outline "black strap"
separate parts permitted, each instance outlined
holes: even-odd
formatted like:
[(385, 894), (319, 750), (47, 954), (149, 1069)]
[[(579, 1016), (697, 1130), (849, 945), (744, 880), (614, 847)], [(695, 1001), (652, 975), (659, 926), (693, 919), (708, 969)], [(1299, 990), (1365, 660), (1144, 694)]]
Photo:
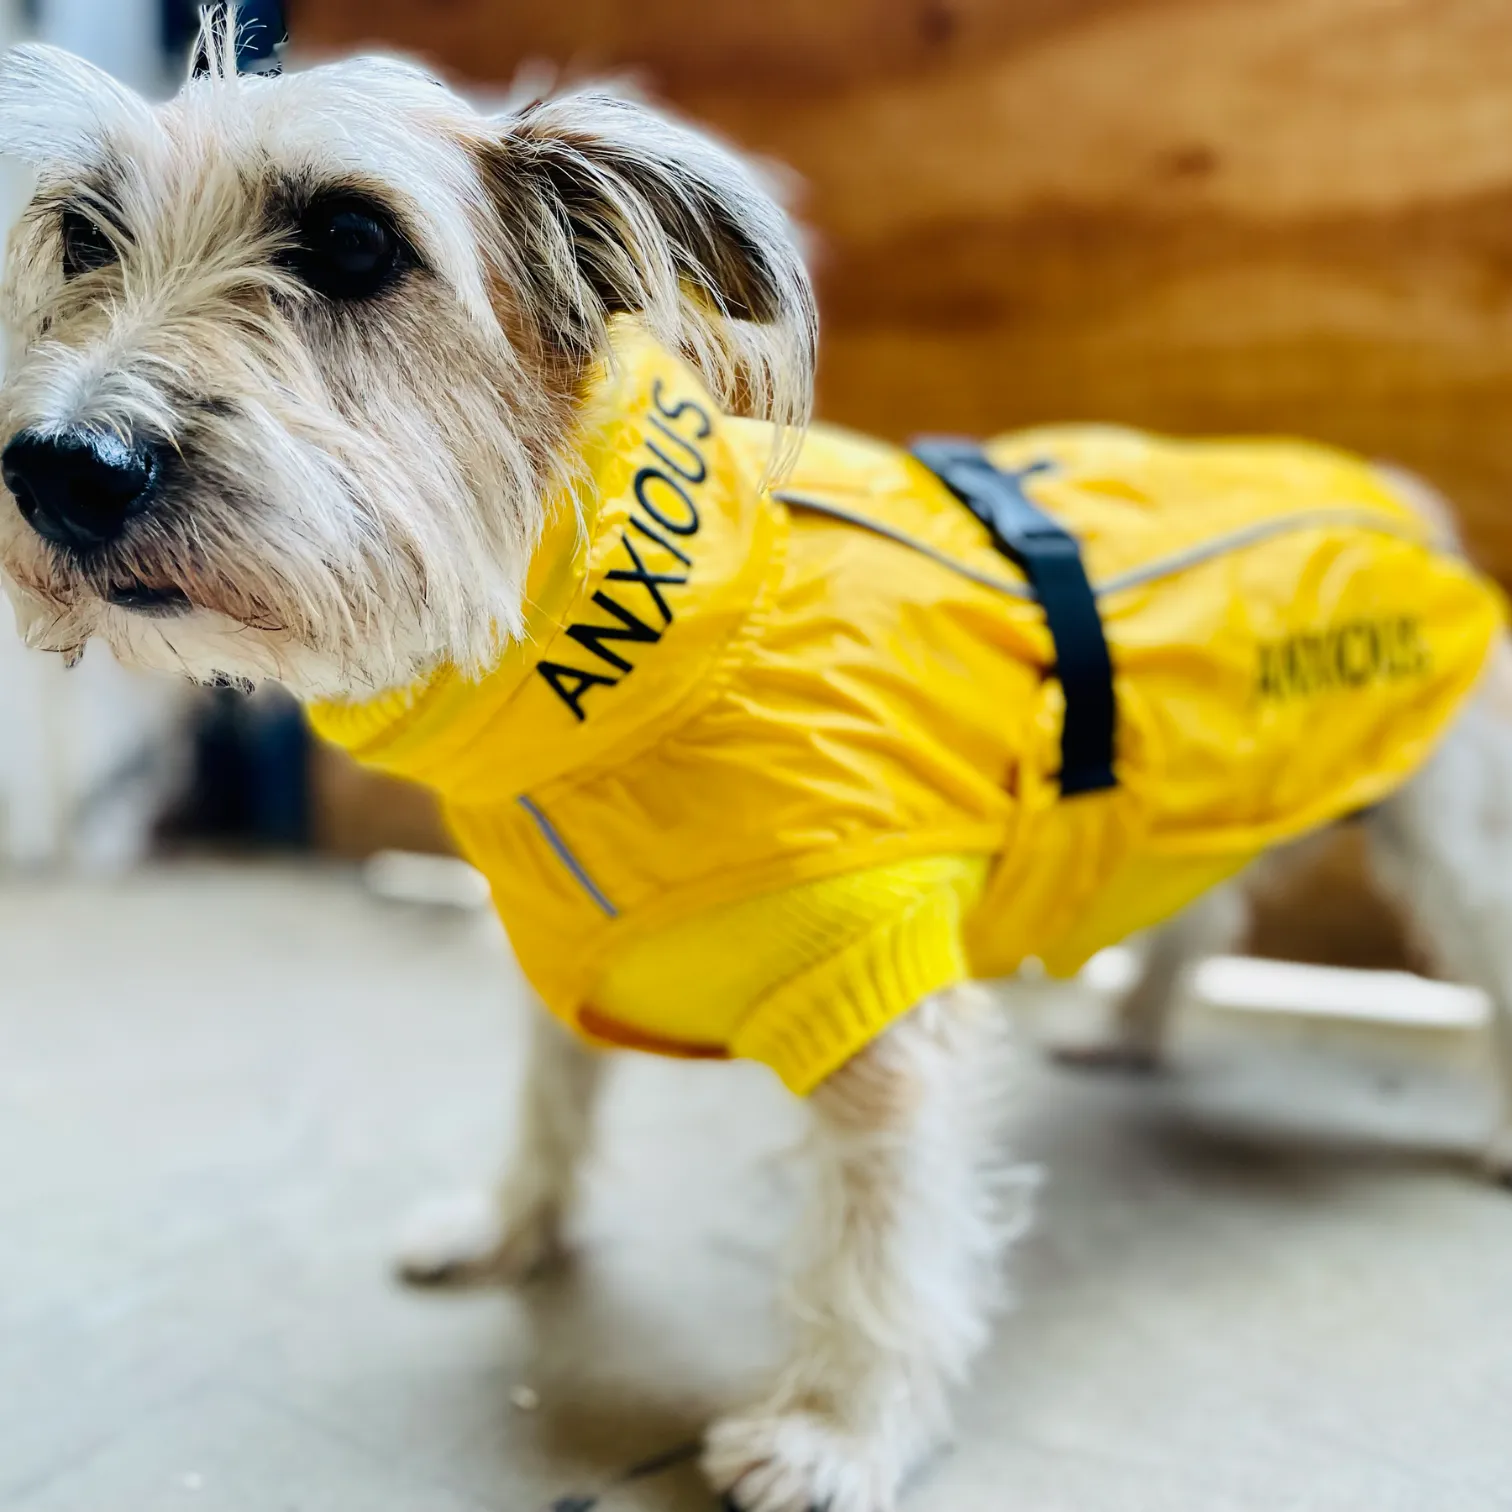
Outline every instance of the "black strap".
[(1014, 472), (999, 471), (974, 442), (935, 438), (915, 442), (912, 453), (989, 529), (995, 547), (1022, 569), (1043, 609), (1056, 651), (1055, 673), (1062, 686), (1065, 705), (1060, 786), (1063, 797), (1115, 787), (1113, 763), (1116, 710), (1112, 665), (1096, 601), (1075, 538), (1025, 495), (1023, 480), (1054, 465), (1042, 460)]

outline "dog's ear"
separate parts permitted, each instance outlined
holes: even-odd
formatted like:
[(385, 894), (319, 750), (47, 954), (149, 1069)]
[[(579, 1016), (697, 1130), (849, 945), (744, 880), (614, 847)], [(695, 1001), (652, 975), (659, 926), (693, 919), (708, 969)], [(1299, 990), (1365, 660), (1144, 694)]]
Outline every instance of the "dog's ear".
[(146, 100), (91, 63), (59, 48), (41, 44), (28, 44), (9, 49), (0, 59), (0, 154), (17, 157), (38, 168), (56, 164), (69, 168), (90, 167), (100, 159), (112, 138), (125, 130), (151, 130), (153, 113)]
[(635, 313), (659, 340), (690, 355), (722, 398), (788, 426), (806, 420), (811, 399), (816, 320), (812, 288), (793, 226), (772, 192), (734, 151), (623, 96), (595, 89), (545, 99), (494, 121), (497, 133), (480, 148), (480, 166), (498, 228), (506, 275), (520, 288), (523, 306), (550, 342), (589, 355), (599, 349), (607, 316)]

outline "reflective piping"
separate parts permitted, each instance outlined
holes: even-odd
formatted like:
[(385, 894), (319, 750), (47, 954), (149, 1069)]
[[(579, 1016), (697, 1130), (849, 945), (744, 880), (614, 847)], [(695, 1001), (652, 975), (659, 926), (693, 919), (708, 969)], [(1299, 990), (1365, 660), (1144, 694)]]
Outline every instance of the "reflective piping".
[(618, 910), (596, 884), (549, 820), (529, 797), (521, 794), (517, 799), (518, 804), (532, 820), (542, 837), (585, 892), (602, 912), (611, 919), (618, 917)]
[(1109, 578), (1096, 587), (1099, 596), (1115, 593), (1169, 576), (1232, 551), (1291, 532), (1331, 524), (1349, 524), (1383, 534), (1423, 540), (1423, 532), (1382, 513), (1364, 508), (1314, 509), (1259, 522)]
[(1028, 585), (1015, 583), (978, 570), (905, 533), (870, 518), (809, 497), (782, 491), (774, 491), (773, 497), (788, 505), (854, 525), (905, 546), (949, 569), (987, 588), (1026, 602), (1034, 602), (1035, 596)]
[[(1230, 552), (1292, 532), (1330, 524), (1348, 524), (1402, 538), (1423, 540), (1422, 531), (1383, 513), (1365, 508), (1344, 507), (1310, 510), (1266, 520), (1171, 554), (1114, 576), (1093, 586), (1099, 598), (1162, 579)], [(909, 548), (968, 579), (1007, 596), (1024, 601), (1035, 601), (1029, 585), (1009, 582), (979, 570), (903, 532), (868, 517), (806, 496), (779, 490), (772, 495), (787, 505), (852, 524)]]

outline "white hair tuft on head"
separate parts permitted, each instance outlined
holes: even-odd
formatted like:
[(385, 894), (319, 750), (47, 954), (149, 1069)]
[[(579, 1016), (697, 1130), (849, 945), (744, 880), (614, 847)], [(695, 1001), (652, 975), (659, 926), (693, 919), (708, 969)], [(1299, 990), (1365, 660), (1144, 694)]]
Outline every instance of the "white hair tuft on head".
[(10, 49), (0, 59), (0, 154), (17, 157), (37, 167), (53, 162), (87, 164), (97, 160), (108, 137), (122, 129), (153, 130), (153, 111), (146, 100), (98, 67), (62, 49), (44, 44), (26, 44)]

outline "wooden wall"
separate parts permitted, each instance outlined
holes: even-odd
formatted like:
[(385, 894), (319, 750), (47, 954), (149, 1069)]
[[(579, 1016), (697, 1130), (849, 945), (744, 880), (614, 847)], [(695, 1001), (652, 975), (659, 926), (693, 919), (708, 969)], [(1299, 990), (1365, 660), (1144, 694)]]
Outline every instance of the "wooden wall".
[(926, 428), (978, 432), (1046, 419), (1108, 418), (1179, 431), (1301, 431), (1401, 461), (1442, 484), (1460, 504), (1476, 555), (1512, 582), (1512, 190), (1512, 3), (1500, 0), (436, 0), (295, 0), (291, 28), (305, 52), (377, 41), (419, 53), (463, 77), (496, 83), (541, 60), (576, 75), (631, 70), (652, 93), (799, 173), (801, 215), (813, 229), (824, 322), (820, 409), (827, 416), (899, 438)]
[(1042, 419), (1111, 418), (1178, 430), (1299, 430), (1404, 461), (1443, 483), (1463, 506), (1482, 557), (1512, 581), (1512, 532), (1505, 528), (1512, 464), (1512, 3), (1496, 0), (435, 0), (295, 0), (291, 26), (306, 50), (381, 40), (425, 55), (461, 76), (497, 82), (542, 59), (576, 74), (632, 70), (652, 92), (802, 175), (801, 214), (814, 229), (824, 313), (822, 408), (827, 416), (900, 437), (922, 427), (978, 431)]

